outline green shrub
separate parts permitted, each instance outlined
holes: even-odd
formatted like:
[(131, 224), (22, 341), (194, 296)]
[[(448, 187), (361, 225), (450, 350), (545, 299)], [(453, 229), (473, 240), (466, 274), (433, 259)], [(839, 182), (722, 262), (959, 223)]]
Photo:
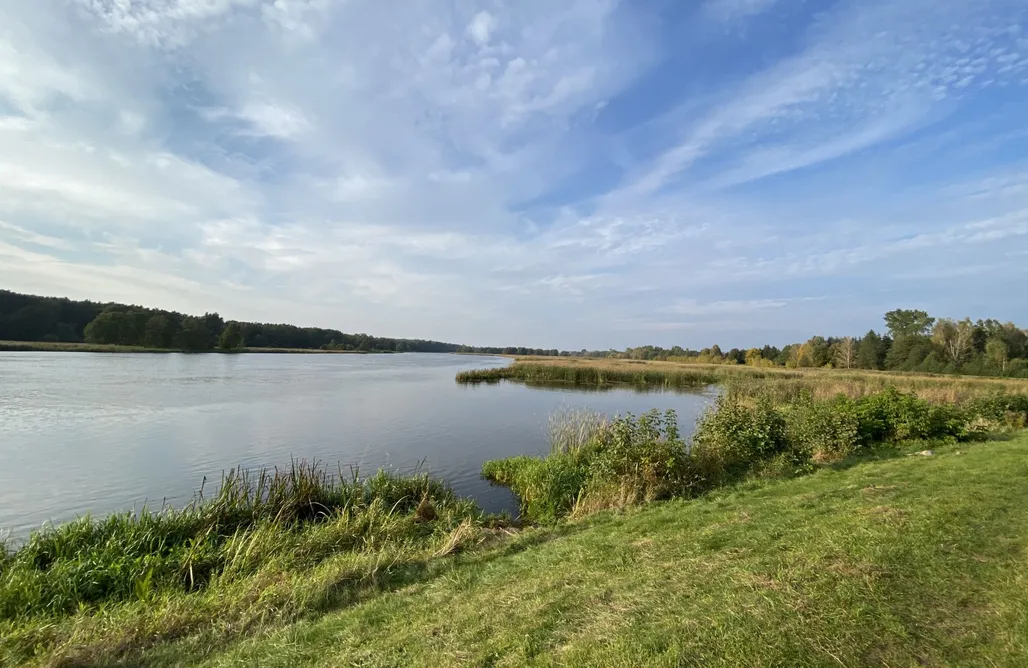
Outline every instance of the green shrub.
[(635, 419), (632, 415), (617, 418), (597, 434), (594, 478), (605, 482), (630, 480), (646, 500), (670, 497), (680, 489), (686, 475), (686, 451), (680, 436), (675, 412), (671, 410), (661, 414), (654, 410)]
[(972, 429), (977, 432), (982, 432), (995, 429), (1007, 428), (1022, 429), (1028, 421), (1028, 396), (1022, 395), (996, 394), (991, 396), (977, 398), (968, 402), (963, 408)]
[(860, 413), (855, 402), (843, 396), (830, 401), (820, 401), (806, 400), (799, 403), (788, 412), (788, 435), (790, 444), (800, 461), (805, 457), (817, 462), (830, 462), (844, 458), (862, 445)]
[(841, 395), (829, 400), (816, 400), (807, 395), (778, 404), (765, 395), (749, 406), (730, 394), (722, 395), (699, 420), (688, 452), (680, 439), (675, 414), (651, 412), (637, 418), (629, 415), (606, 422), (593, 415), (571, 413), (551, 423), (554, 433), (552, 453), (548, 458), (519, 457), (487, 463), (482, 472), (489, 480), (510, 487), (519, 496), (523, 516), (536, 522), (552, 522), (575, 512), (601, 509), (681, 495), (694, 495), (754, 473), (765, 475), (793, 474), (810, 470), (813, 463), (833, 462), (880, 444), (906, 440), (969, 439), (980, 433), (976, 421), (990, 424), (1022, 425), (1028, 412), (1028, 397), (1003, 395), (978, 400), (963, 408), (949, 404), (934, 404), (891, 387), (855, 400)]
[(890, 441), (895, 438), (895, 411), (894, 404), (897, 393), (894, 388), (889, 388), (883, 391), (863, 397), (856, 401), (855, 410), (858, 422), (858, 439), (861, 447), (869, 447), (874, 444)]
[(856, 401), (856, 411), (859, 421), (858, 431), (860, 443), (866, 447), (876, 443), (910, 440), (919, 440), (963, 436), (966, 430), (966, 416), (960, 408), (950, 404), (935, 404), (921, 399), (911, 393), (904, 393), (891, 386), (884, 390)]
[(741, 475), (748, 471), (754, 463), (769, 459), (788, 450), (789, 446), (786, 421), (783, 415), (768, 398), (760, 398), (753, 407), (746, 406), (727, 396), (722, 396), (699, 420), (693, 439), (690, 453), (694, 470), (704, 485), (718, 484)]

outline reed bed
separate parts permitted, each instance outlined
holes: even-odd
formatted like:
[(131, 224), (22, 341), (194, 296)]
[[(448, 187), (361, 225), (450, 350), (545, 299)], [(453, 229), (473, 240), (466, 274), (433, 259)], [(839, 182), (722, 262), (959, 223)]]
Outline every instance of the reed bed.
[(852, 370), (814, 369), (789, 369), (727, 365), (576, 358), (564, 359), (520, 358), (506, 368), (463, 372), (457, 375), (457, 382), (464, 384), (492, 383), (512, 381), (535, 385), (573, 385), (583, 387), (609, 387), (618, 385), (683, 390), (696, 390), (712, 386), (721, 386), (732, 396), (751, 399), (767, 395), (778, 401), (789, 401), (806, 395), (820, 399), (842, 396), (858, 398), (874, 394), (888, 387), (893, 387), (935, 403), (964, 403), (972, 399), (997, 394), (1028, 394), (1028, 380)]
[[(506, 380), (511, 380), (532, 384), (553, 384), (587, 386), (622, 385), (634, 385), (680, 389), (698, 389), (719, 383), (736, 376), (714, 367), (694, 367), (690, 366), (668, 367), (634, 366), (568, 363), (562, 364), (518, 361), (510, 366), (503, 368), (461, 372), (457, 376), (457, 382), (464, 384), (494, 383)], [(766, 374), (756, 371), (753, 378), (765, 378)]]
[(577, 408), (565, 406), (554, 412), (548, 420), (548, 431), (551, 454), (579, 452), (590, 444), (598, 435), (609, 427), (611, 420), (609, 416), (587, 408)]
[(228, 637), (244, 632), (256, 617), (282, 621), (297, 619), (385, 580), (408, 577), (435, 555), (449, 554), (482, 539), (493, 519), (485, 517), (472, 501), (458, 498), (445, 484), (419, 473), (405, 477), (381, 471), (364, 479), (355, 471), (332, 473), (316, 463), (296, 462), (286, 470), (229, 471), (209, 499), (201, 492), (185, 508), (112, 515), (103, 519), (85, 518), (36, 531), (20, 547), (0, 545), (0, 665), (28, 663), (37, 652), (106, 665), (123, 652), (136, 651), (157, 637), (175, 637), (203, 631), (216, 618), (218, 632)]

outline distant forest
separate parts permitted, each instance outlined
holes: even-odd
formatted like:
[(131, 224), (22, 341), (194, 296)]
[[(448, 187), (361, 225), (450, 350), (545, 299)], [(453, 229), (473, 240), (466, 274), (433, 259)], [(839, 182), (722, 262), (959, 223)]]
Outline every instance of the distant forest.
[(556, 356), (560, 351), (518, 347), (497, 348), (474, 347), (429, 340), (380, 337), (363, 334), (348, 334), (337, 330), (281, 324), (226, 321), (216, 312), (195, 316), (169, 311), (124, 304), (72, 300), (65, 298), (35, 296), (0, 290), (0, 341), (93, 343), (200, 352), (215, 350), (237, 350), (243, 348), (273, 348), (391, 353), (400, 352), (506, 354)]
[(862, 336), (831, 337), (819, 336), (780, 348), (768, 344), (761, 348), (723, 350), (717, 345), (697, 351), (678, 347), (641, 346), (620, 351), (566, 351), (520, 347), (476, 347), (428, 340), (379, 337), (363, 334), (347, 334), (337, 330), (280, 324), (225, 321), (216, 312), (198, 316), (136, 306), (26, 295), (0, 290), (0, 340), (36, 342), (83, 342), (190, 351), (231, 350), (242, 348), (279, 348), (382, 352), (462, 353), (614, 358), (797, 368), (826, 367), (1014, 377), (1028, 377), (1028, 332), (1009, 322), (938, 319), (920, 310), (895, 310), (885, 314), (885, 333), (870, 331)]
[(216, 313), (194, 316), (168, 311), (114, 303), (105, 303), (26, 295), (0, 290), (0, 340), (39, 342), (84, 342), (201, 352), (215, 349), (270, 348), (319, 349), (371, 352), (457, 352), (460, 346), (443, 342), (370, 336), (366, 334), (347, 334), (337, 330), (277, 324), (225, 321)]

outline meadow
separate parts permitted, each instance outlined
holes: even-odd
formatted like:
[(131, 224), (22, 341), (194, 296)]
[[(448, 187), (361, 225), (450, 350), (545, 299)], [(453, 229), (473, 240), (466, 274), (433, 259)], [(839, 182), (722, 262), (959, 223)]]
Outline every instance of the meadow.
[(686, 390), (718, 385), (734, 396), (745, 398), (768, 396), (777, 401), (789, 401), (806, 394), (821, 400), (841, 395), (858, 399), (891, 386), (935, 403), (957, 403), (997, 393), (1028, 394), (1028, 380), (969, 376), (861, 370), (759, 367), (728, 364), (711, 364), (613, 359), (531, 357), (517, 357), (511, 366), (503, 368), (467, 371), (457, 375), (456, 382), (469, 384), (498, 382), (506, 380), (542, 385), (569, 384), (579, 386), (629, 385)]

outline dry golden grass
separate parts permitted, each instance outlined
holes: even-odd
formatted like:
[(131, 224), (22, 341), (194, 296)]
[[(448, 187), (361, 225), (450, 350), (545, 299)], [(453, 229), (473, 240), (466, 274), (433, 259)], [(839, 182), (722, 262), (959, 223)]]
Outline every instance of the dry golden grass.
[(768, 394), (777, 399), (791, 399), (806, 391), (816, 398), (830, 398), (840, 394), (853, 398), (865, 396), (891, 386), (903, 391), (912, 392), (929, 401), (959, 403), (976, 397), (999, 393), (1028, 394), (1028, 379), (1017, 379), (841, 369), (792, 369), (776, 367), (761, 367), (617, 359), (531, 357), (516, 357), (515, 367), (532, 371), (536, 377), (545, 375), (546, 367), (557, 369), (593, 370), (614, 378), (629, 378), (633, 376), (650, 379), (656, 374), (672, 377), (693, 376), (700, 380), (712, 379), (740, 397)]

